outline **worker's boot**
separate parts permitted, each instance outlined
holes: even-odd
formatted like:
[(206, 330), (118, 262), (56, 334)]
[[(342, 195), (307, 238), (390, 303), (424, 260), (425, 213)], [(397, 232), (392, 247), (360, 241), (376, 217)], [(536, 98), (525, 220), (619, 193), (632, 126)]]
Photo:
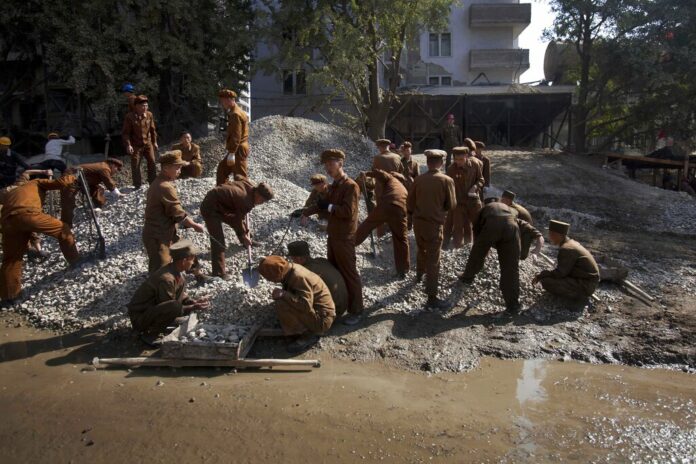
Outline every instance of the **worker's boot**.
[(506, 313), (510, 315), (516, 315), (520, 313), (521, 306), (518, 302), (506, 305), (506, 308), (505, 313)]
[(428, 297), (427, 304), (426, 302), (426, 307), (430, 309), (442, 310), (446, 310), (450, 308), (451, 306), (447, 301), (439, 299), (440, 298), (434, 297)]
[(341, 323), (348, 326), (354, 326), (360, 323), (361, 319), (361, 315), (359, 314), (350, 314), (341, 319)]
[(417, 272), (416, 274), (416, 278), (415, 283), (419, 284), (420, 283), (422, 282), (423, 277), (424, 273), (422, 272)]
[(469, 278), (463, 274), (459, 277), (459, 281), (463, 284), (468, 285), (474, 282), (474, 278)]

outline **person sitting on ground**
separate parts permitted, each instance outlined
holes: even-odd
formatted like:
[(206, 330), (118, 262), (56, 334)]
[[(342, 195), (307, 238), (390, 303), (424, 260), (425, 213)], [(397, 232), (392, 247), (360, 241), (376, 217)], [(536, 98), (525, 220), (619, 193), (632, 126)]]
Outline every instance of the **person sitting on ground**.
[(300, 265), (292, 264), (281, 257), (272, 255), (262, 260), (258, 269), (261, 276), (272, 282), (282, 284), (282, 288), (276, 288), (272, 290), (271, 296), (275, 301), (274, 306), (284, 334), (289, 337), (297, 337), (295, 341), (288, 345), (288, 351), (292, 353), (300, 353), (318, 342), (320, 336), (328, 332), (336, 316), (335, 305), (329, 289), (319, 276)]
[(568, 237), (570, 224), (552, 219), (549, 223), (549, 241), (554, 245), (559, 247), (556, 269), (552, 270), (544, 270), (533, 279), (535, 286), (538, 282), (548, 292), (558, 296), (576, 300), (589, 298), (594, 293), (600, 280), (599, 268), (591, 253), (576, 241)]
[(129, 315), (133, 329), (141, 334), (143, 341), (150, 345), (178, 318), (189, 314), (193, 311), (202, 311), (209, 308), (210, 304), (207, 298), (193, 299), (186, 294), (186, 280), (183, 274), (191, 269), (199, 251), (189, 239), (182, 239), (170, 246), (169, 251), (172, 261), (153, 273), (140, 285), (127, 305)]
[(533, 226), (533, 219), (531, 215), (527, 209), (521, 205), (515, 202), (516, 194), (506, 189), (502, 194), (500, 202), (510, 207), (513, 211), (513, 213), (516, 213), (518, 218), (523, 220)]
[(48, 141), (45, 145), (45, 159), (39, 165), (44, 169), (50, 169), (58, 171), (62, 173), (66, 171), (67, 166), (63, 157), (63, 151), (64, 147), (75, 144), (76, 142), (75, 138), (70, 134), (67, 139), (61, 138), (57, 132), (50, 132), (47, 136)]
[(294, 263), (303, 266), (320, 277), (328, 287), (335, 305), (336, 316), (340, 317), (348, 310), (348, 293), (345, 281), (337, 268), (333, 265), (325, 258), (311, 258), (309, 243), (305, 241), (294, 241), (287, 245), (289, 259)]
[[(305, 203), (303, 208), (294, 212), (294, 217), (301, 217), (301, 225), (306, 226), (309, 222), (309, 217), (305, 216), (302, 216), (302, 212), (306, 209), (316, 207), (319, 201), (325, 201), (328, 197), (329, 184), (325, 175), (319, 174), (313, 174), (310, 179), (310, 183), (312, 186), (312, 190)], [(320, 220), (328, 220), (330, 213), (327, 211), (320, 211), (317, 215)]]
[[(102, 184), (118, 199), (123, 196), (116, 186), (113, 176), (121, 170), (123, 164), (119, 159), (113, 158), (108, 158), (102, 162), (82, 164), (76, 167), (68, 169), (67, 174), (71, 175), (75, 175), (78, 169), (82, 170), (89, 189), (89, 194), (92, 200), (92, 203), (96, 210), (103, 207), (106, 203), (105, 190)], [(61, 190), (61, 220), (72, 227), (78, 189), (68, 190)]]
[(194, 178), (198, 178), (202, 176), (203, 168), (199, 145), (192, 143), (192, 138), (190, 132), (186, 131), (181, 133), (179, 143), (173, 145), (171, 150), (180, 150), (182, 153), (182, 159), (189, 164), (182, 167), (179, 179)]

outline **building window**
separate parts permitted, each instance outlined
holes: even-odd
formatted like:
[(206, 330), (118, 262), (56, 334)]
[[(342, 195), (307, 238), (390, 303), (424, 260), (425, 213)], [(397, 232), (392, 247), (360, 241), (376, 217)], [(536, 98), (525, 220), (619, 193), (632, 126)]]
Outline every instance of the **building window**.
[(429, 76), (429, 85), (434, 86), (451, 86), (452, 84), (452, 80), (451, 76)]
[(304, 95), (307, 93), (306, 86), (306, 74), (304, 70), (290, 71), (292, 70), (283, 71), (283, 95)]
[(437, 56), (447, 57), (451, 56), (451, 33), (429, 33), (429, 55), (432, 57), (439, 57)]

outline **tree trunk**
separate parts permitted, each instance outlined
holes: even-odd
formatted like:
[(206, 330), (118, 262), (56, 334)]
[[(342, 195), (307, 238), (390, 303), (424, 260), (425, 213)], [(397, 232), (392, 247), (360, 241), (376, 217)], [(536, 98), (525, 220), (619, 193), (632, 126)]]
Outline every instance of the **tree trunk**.
[(584, 21), (584, 28), (580, 54), (581, 60), (581, 73), (579, 87), (578, 103), (575, 109), (575, 127), (574, 135), (575, 139), (576, 153), (586, 153), (587, 149), (587, 118), (589, 113), (588, 104), (590, 71), (592, 56), (592, 49), (593, 41), (591, 28), (592, 22), (587, 17)]

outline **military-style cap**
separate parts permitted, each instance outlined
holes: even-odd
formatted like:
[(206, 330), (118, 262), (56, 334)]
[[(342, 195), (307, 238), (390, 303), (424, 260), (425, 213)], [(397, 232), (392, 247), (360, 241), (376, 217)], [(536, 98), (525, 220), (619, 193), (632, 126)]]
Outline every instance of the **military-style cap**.
[(489, 197), (484, 199), (484, 204), (494, 203), (492, 202), (498, 202), (499, 200), (499, 198), (497, 197)]
[(476, 149), (476, 145), (474, 141), (473, 140), (469, 138), (465, 138), (463, 142), (464, 142), (464, 145), (468, 147), (471, 151), (474, 151)]
[(412, 148), (412, 143), (408, 141), (406, 141), (402, 143), (402, 147), (407, 148)]
[(325, 176), (321, 174), (315, 174), (310, 177), (310, 181), (311, 185), (316, 185), (321, 184), (326, 182), (326, 176)]
[(135, 98), (134, 102), (137, 106), (137, 104), (146, 103), (148, 102), (148, 97), (144, 95), (140, 95)]
[(484, 148), (487, 146), (481, 141), (475, 141), (475, 146), (478, 148)]
[(261, 276), (272, 282), (281, 282), (289, 270), (290, 265), (287, 260), (279, 256), (271, 255), (261, 260), (258, 269)]
[(176, 242), (169, 247), (170, 255), (173, 261), (180, 260), (191, 256), (195, 256), (199, 251), (192, 241), (188, 239), (183, 239)]
[(455, 118), (454, 114), (450, 113), (449, 115), (448, 113), (447, 119), (450, 120), (455, 119)]
[(375, 144), (380, 145), (389, 145), (392, 143), (391, 140), (382, 138), (375, 141)]
[(512, 200), (514, 200), (516, 196), (516, 194), (515, 193), (508, 190), (505, 190), (502, 194), (502, 198), (506, 198)]
[(301, 241), (293, 241), (287, 245), (288, 253), (289, 256), (310, 256), (310, 248), (308, 242), (300, 240)]
[(256, 187), (256, 192), (258, 192), (262, 197), (266, 199), (266, 201), (270, 201), (274, 197), (274, 193), (270, 186), (264, 182), (260, 182)]
[(171, 150), (173, 151), (168, 151), (162, 154), (159, 159), (159, 163), (164, 166), (165, 165), (188, 165), (188, 163), (182, 159), (182, 152), (179, 150)]
[(0, 138), (0, 146), (11, 146), (12, 143), (10, 138), (5, 136), (1, 137)]
[(52, 131), (47, 134), (47, 138), (49, 139), (54, 138), (58, 138), (59, 136), (60, 135), (56, 132)]
[(321, 162), (324, 163), (331, 160), (336, 160), (341, 161), (345, 160), (345, 154), (342, 150), (338, 149), (326, 149), (321, 154)]
[(104, 161), (107, 163), (112, 164), (118, 167), (118, 168), (122, 168), (123, 166), (123, 162), (117, 158), (109, 157)]
[(429, 149), (425, 151), (424, 155), (425, 153), (426, 158), (433, 159), (442, 159), (446, 157), (446, 152), (442, 150), (438, 149)]
[(549, 231), (558, 233), (562, 235), (567, 235), (569, 231), (570, 225), (571, 224), (555, 220), (550, 220), (549, 223)]
[(218, 96), (220, 98), (237, 98), (237, 93), (232, 90), (228, 89), (223, 89), (219, 91)]
[(456, 155), (469, 154), (470, 151), (468, 147), (460, 146), (458, 147), (454, 147), (452, 150), (453, 155)]

